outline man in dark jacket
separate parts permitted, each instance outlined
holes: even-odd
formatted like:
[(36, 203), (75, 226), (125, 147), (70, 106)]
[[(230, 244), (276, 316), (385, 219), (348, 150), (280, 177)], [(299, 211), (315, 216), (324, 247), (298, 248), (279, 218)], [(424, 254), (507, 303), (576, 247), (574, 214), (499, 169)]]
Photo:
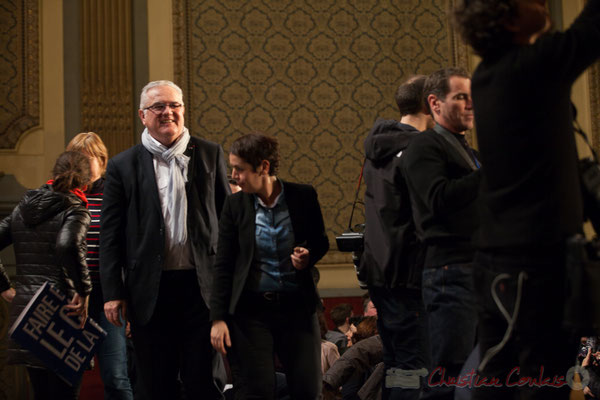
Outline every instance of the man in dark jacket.
[[(600, 57), (600, 0), (588, 0), (583, 11), (568, 30), (545, 35), (550, 23), (545, 0), (514, 1), (496, 0), (472, 0), (463, 4), (456, 12), (458, 25), (464, 38), (483, 59), (473, 75), (473, 98), (478, 126), (478, 142), (483, 165), (480, 192), (481, 223), (477, 236), (476, 274), (477, 302), (479, 306), (479, 342), (481, 346), (482, 362), (479, 373), (485, 377), (516, 377), (511, 373), (518, 365), (521, 377), (538, 377), (542, 374), (551, 381), (566, 374), (573, 363), (574, 343), (561, 328), (565, 298), (565, 262), (567, 238), (582, 232), (583, 215), (577, 155), (570, 98), (571, 87), (579, 75)], [(569, 398), (569, 386), (547, 384), (539, 386), (505, 386), (497, 388), (476, 388), (475, 399), (542, 399)], [(506, 310), (512, 323), (507, 324)], [(499, 303), (506, 309), (501, 311)]]
[(424, 103), (423, 88), (426, 76), (415, 76), (406, 81), (397, 89), (396, 100), (401, 116), (400, 122), (392, 120), (377, 120), (365, 141), (366, 161), (364, 171), (367, 188), (365, 195), (366, 225), (360, 271), (364, 273), (371, 298), (378, 312), (378, 329), (384, 345), (384, 358), (387, 375), (392, 378), (386, 380), (382, 393), (384, 399), (417, 399), (419, 395), (419, 376), (415, 375), (416, 386), (406, 387), (393, 379), (398, 369), (405, 375), (428, 366), (428, 353), (425, 314), (422, 302), (420, 286), (422, 262), (422, 246), (417, 242), (408, 193), (400, 167), (401, 156), (411, 140), (423, 130), (427, 129), (432, 121)]
[[(474, 254), (471, 239), (477, 225), (477, 217), (475, 205), (479, 182), (478, 161), (465, 139), (465, 131), (473, 127), (473, 112), (470, 94), (470, 78), (465, 71), (455, 68), (447, 68), (432, 73), (427, 79), (424, 89), (428, 104), (436, 124), (433, 128), (415, 137), (402, 157), (402, 169), (408, 186), (417, 233), (427, 246), (423, 277), (423, 298), (428, 314), (433, 369), (444, 368), (446, 377), (456, 377), (474, 347), (477, 318), (473, 302), (472, 263)], [(453, 387), (426, 387), (423, 398), (432, 399), (454, 399)]]
[(210, 343), (209, 300), (212, 287), (212, 271), (218, 235), (218, 221), (226, 196), (230, 191), (226, 176), (226, 168), (221, 147), (217, 144), (191, 136), (184, 124), (184, 108), (182, 90), (171, 81), (154, 81), (145, 86), (141, 94), (139, 116), (146, 128), (142, 134), (141, 143), (112, 158), (107, 164), (100, 237), (100, 276), (105, 302), (104, 309), (108, 320), (119, 327), (126, 318), (130, 321), (139, 377), (149, 399), (169, 399), (178, 397), (178, 376), (182, 382), (188, 399), (217, 399), (223, 397), (213, 381), (211, 360), (213, 353)]

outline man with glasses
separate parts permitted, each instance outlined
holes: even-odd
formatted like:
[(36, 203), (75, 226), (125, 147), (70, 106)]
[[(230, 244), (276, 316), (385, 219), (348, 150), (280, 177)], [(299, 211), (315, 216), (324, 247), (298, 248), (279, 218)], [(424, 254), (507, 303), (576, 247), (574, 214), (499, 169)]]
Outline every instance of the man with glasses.
[(171, 81), (153, 81), (144, 87), (141, 94), (139, 116), (145, 127), (139, 144), (114, 157), (107, 165), (102, 216), (100, 272), (107, 319), (118, 326), (130, 320), (137, 365), (143, 390), (148, 399), (179, 398), (178, 377), (182, 383), (187, 399), (214, 399), (223, 397), (212, 375), (212, 349), (210, 342), (209, 302), (212, 266), (216, 249), (218, 220), (225, 198), (230, 192), (227, 180), (225, 163), (221, 147), (217, 144), (191, 136), (184, 124), (185, 108), (181, 89)]

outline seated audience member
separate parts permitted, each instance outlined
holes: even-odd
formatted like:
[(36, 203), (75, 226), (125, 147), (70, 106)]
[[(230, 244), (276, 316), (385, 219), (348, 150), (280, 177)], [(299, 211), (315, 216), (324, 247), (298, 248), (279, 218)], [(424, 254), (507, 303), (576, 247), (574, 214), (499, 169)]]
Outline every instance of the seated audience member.
[[(378, 371), (377, 385), (370, 385), (374, 392), (373, 396), (377, 396), (381, 389), (381, 381), (383, 378), (383, 345), (379, 335), (376, 335), (358, 342), (344, 353), (323, 376), (323, 391), (324, 399), (335, 399), (339, 394), (339, 388), (345, 385), (355, 376), (365, 374), (373, 370)], [(381, 368), (377, 367), (381, 363)]]
[[(343, 400), (355, 400), (359, 399), (358, 392), (374, 370), (374, 366), (364, 371), (355, 371), (352, 375), (346, 382), (342, 384), (341, 392)], [(359, 342), (372, 336), (377, 335), (377, 317), (362, 317), (362, 320), (356, 325), (356, 329), (353, 333), (351, 340), (352, 346), (356, 345)]]
[(350, 339), (352, 332), (352, 325), (349, 320), (352, 316), (352, 306), (347, 303), (341, 303), (331, 309), (330, 314), (332, 320), (336, 328), (327, 332), (325, 339), (337, 345), (340, 354), (342, 354), (348, 346), (348, 342)]
[(324, 314), (322, 312), (318, 312), (318, 316), (320, 329), (321, 339), (321, 365), (323, 375), (340, 356), (337, 346), (333, 343), (326, 340), (325, 338), (327, 331), (327, 325)]
[(368, 293), (368, 292), (363, 295), (363, 316), (377, 316), (377, 310), (375, 306)]
[(377, 317), (373, 316), (363, 317), (360, 323), (356, 326), (356, 330), (353, 334), (352, 339), (352, 343), (355, 344), (362, 340), (378, 334)]

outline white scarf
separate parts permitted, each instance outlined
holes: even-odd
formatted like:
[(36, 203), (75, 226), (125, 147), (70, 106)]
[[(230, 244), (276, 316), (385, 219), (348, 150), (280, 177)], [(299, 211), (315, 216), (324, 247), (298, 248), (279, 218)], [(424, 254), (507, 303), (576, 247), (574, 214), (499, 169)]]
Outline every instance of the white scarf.
[(168, 187), (167, 210), (172, 217), (171, 222), (172, 226), (168, 226), (167, 229), (173, 242), (179, 244), (185, 243), (187, 239), (187, 198), (185, 188), (185, 183), (187, 182), (188, 166), (190, 157), (183, 155), (191, 138), (188, 130), (185, 126), (182, 135), (168, 148), (157, 141), (152, 139), (147, 128), (143, 131), (141, 139), (143, 145), (149, 152), (165, 161), (169, 165), (170, 171), (170, 176)]

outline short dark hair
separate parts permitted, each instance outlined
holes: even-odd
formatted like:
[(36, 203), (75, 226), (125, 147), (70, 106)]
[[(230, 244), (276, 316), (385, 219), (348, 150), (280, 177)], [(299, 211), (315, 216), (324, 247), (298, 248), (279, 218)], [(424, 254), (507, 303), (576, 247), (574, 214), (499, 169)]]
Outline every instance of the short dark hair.
[[(455, 76), (470, 79), (469, 73), (464, 69), (456, 67), (448, 67), (435, 71), (427, 77), (424, 87), (424, 97), (426, 98), (432, 94), (441, 100), (445, 99), (450, 90), (450, 86), (449, 82), (451, 77)], [(429, 110), (429, 104), (427, 100), (427, 107)]]
[(401, 116), (417, 114), (426, 110), (425, 103), (425, 97), (423, 93), (424, 85), (427, 77), (424, 75), (415, 75), (410, 78), (400, 85), (396, 91), (395, 98)]
[(90, 163), (88, 157), (82, 153), (77, 151), (66, 151), (59, 155), (52, 170), (53, 179), (54, 181), (52, 185), (54, 191), (66, 193), (74, 189), (83, 187), (89, 183), (91, 178), (91, 172)]
[(279, 152), (277, 139), (263, 135), (259, 133), (250, 133), (239, 138), (234, 141), (230, 149), (230, 153), (242, 159), (253, 167), (254, 172), (264, 159), (270, 162), (269, 175), (276, 175), (279, 165)]
[(343, 325), (346, 321), (347, 318), (351, 317), (352, 313), (352, 306), (347, 303), (342, 303), (337, 305), (331, 309), (330, 314), (332, 320), (336, 327)]
[(465, 42), (470, 45), (477, 54), (483, 57), (500, 51), (511, 43), (513, 39), (513, 33), (506, 29), (506, 24), (512, 20), (517, 14), (517, 0), (463, 0), (460, 5), (456, 7), (453, 13), (454, 25)]

